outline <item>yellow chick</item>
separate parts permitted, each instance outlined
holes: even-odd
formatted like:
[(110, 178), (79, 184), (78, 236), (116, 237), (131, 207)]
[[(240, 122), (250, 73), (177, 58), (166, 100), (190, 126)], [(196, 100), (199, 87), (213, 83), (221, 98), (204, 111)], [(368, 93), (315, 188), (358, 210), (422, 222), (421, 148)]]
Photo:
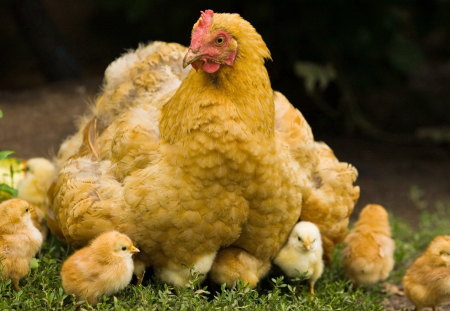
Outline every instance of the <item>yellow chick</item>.
[(47, 235), (46, 218), (48, 213), (49, 199), (47, 193), (56, 176), (56, 170), (54, 165), (48, 160), (44, 158), (32, 158), (24, 162), (25, 164), (25, 175), (18, 183), (17, 187), (18, 193), (18, 197), (23, 199), (34, 205), (32, 219), (37, 227), (43, 235), (44, 241)]
[(56, 176), (56, 170), (54, 165), (48, 160), (44, 158), (32, 158), (28, 160), (27, 159), (25, 168), (26, 172), (24, 178), (20, 180), (17, 186), (19, 197), (26, 200), (30, 203), (39, 207), (42, 211), (46, 212), (49, 204), (47, 193)]
[(450, 236), (437, 236), (432, 241), (425, 252), (408, 268), (403, 279), (403, 285), (406, 295), (416, 307), (416, 310), (420, 311), (426, 307), (431, 307), (433, 311), (437, 310), (438, 305), (450, 300)]
[(133, 244), (129, 237), (116, 231), (111, 231), (102, 234), (96, 238), (87, 246), (77, 251), (66, 260), (63, 265), (61, 271), (62, 285), (66, 293), (75, 295), (78, 300), (84, 300), (93, 305), (97, 303), (99, 298), (104, 295), (111, 295), (121, 290), (127, 286), (131, 280), (134, 268), (132, 255), (140, 251)]
[(373, 284), (386, 279), (393, 268), (394, 264), (394, 256), (395, 243), (391, 237), (391, 231), (387, 212), (381, 205), (373, 204), (367, 204), (360, 213), (358, 220), (345, 240), (345, 247), (343, 251), (343, 264), (344, 272), (356, 287), (363, 285)]
[(32, 221), (32, 206), (24, 200), (20, 199), (11, 199), (0, 203), (0, 280), (11, 279), (13, 286), (16, 291), (20, 290), (19, 281), (29, 273), (29, 265), (31, 260), (39, 250), (42, 244), (43, 238), (41, 233), (34, 225)]
[(316, 281), (322, 274), (324, 267), (323, 258), (322, 260), (323, 252), (320, 230), (313, 222), (302, 221), (296, 224), (289, 237), (287, 244), (280, 250), (279, 254), (275, 257), (274, 262), (288, 277), (299, 277), (305, 275), (309, 279), (310, 289), (310, 293), (314, 295), (314, 286)]
[[(226, 284), (226, 286), (230, 288), (236, 285), (237, 281), (231, 282), (228, 280), (243, 280), (250, 287), (254, 287), (262, 277), (264, 277), (270, 269), (270, 263), (262, 262), (244, 250), (232, 247), (230, 247), (223, 251), (222, 256), (214, 262), (213, 266), (209, 274), (210, 279), (219, 284)], [(223, 265), (221, 261), (227, 261), (230, 265)], [(250, 266), (250, 269), (245, 268)]]

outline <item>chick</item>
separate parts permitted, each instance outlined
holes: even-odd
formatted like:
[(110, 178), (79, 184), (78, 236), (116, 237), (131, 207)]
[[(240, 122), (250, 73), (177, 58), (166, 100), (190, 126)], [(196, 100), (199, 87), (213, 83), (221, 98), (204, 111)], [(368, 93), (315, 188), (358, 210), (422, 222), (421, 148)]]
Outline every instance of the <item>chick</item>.
[(395, 243), (391, 237), (391, 231), (387, 212), (381, 205), (373, 204), (368, 204), (361, 211), (358, 220), (345, 240), (345, 247), (343, 250), (343, 265), (344, 271), (347, 276), (353, 283), (356, 288), (362, 285), (373, 284), (386, 279), (393, 268), (394, 264), (394, 256)]
[(140, 251), (133, 244), (129, 237), (116, 231), (111, 231), (101, 234), (96, 238), (87, 246), (77, 251), (66, 260), (63, 265), (61, 271), (62, 285), (66, 293), (75, 295), (78, 300), (84, 300), (93, 305), (97, 303), (99, 298), (104, 295), (111, 295), (126, 287), (131, 280), (134, 267), (132, 255)]
[(20, 199), (10, 199), (0, 204), (0, 280), (11, 279), (13, 286), (16, 291), (20, 290), (19, 281), (29, 273), (29, 265), (31, 260), (39, 250), (42, 244), (43, 238), (41, 233), (34, 225), (32, 221), (32, 207), (27, 201)]
[(310, 289), (310, 293), (314, 295), (314, 286), (316, 281), (322, 274), (324, 266), (323, 259), (323, 252), (321, 236), (319, 228), (314, 223), (305, 221), (298, 222), (289, 236), (287, 244), (283, 247), (273, 261), (289, 277), (299, 277), (305, 275), (309, 279)]
[[(210, 279), (219, 284), (226, 284), (226, 286), (230, 288), (236, 285), (237, 282), (231, 282), (228, 280), (243, 280), (251, 288), (255, 286), (261, 278), (265, 276), (270, 269), (270, 264), (266, 262), (262, 262), (258, 260), (253, 256), (244, 250), (238, 248), (230, 247), (222, 251), (222, 256), (215, 261), (209, 275)], [(222, 261), (227, 261), (229, 265), (223, 265)]]
[(425, 252), (408, 268), (403, 279), (403, 286), (407, 296), (419, 311), (426, 307), (430, 307), (435, 311), (438, 305), (450, 300), (450, 236), (437, 236), (432, 241)]
[(56, 170), (54, 165), (48, 160), (44, 158), (32, 158), (27, 160), (25, 166), (25, 174), (24, 178), (20, 180), (17, 186), (19, 197), (38, 207), (46, 213), (49, 202), (47, 193), (56, 176)]

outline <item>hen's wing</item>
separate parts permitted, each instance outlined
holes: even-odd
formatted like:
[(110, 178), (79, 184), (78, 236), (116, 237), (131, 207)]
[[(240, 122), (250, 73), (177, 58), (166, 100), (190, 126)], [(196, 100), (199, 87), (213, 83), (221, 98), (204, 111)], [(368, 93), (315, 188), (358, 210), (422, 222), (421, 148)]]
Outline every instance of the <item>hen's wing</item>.
[(161, 106), (165, 101), (180, 84), (186, 72), (181, 65), (186, 48), (177, 44), (154, 42), (149, 45), (128, 53), (113, 62), (106, 70), (103, 90), (97, 99), (90, 115), (84, 118), (77, 133), (64, 142), (59, 152), (57, 160), (59, 171), (57, 180), (51, 190), (52, 210), (49, 217), (54, 232), (60, 232), (72, 245), (82, 245), (100, 233), (114, 228), (123, 232), (128, 232), (127, 226), (133, 226), (126, 216), (131, 214), (124, 198), (122, 181), (131, 171), (149, 165), (158, 154), (159, 138), (159, 113)]
[[(97, 143), (98, 151), (101, 158), (111, 158), (112, 139), (120, 139), (120, 134), (116, 133), (118, 126), (133, 126), (137, 123), (150, 123), (140, 113), (139, 107), (150, 110), (154, 120), (159, 118), (159, 110), (165, 99), (180, 85), (190, 68), (182, 69), (182, 61), (187, 48), (178, 44), (155, 41), (145, 46), (142, 46), (123, 55), (109, 65), (106, 70), (102, 89), (90, 113), (81, 119), (78, 132), (66, 139), (61, 146), (55, 161), (60, 169), (68, 159), (77, 154), (83, 146), (83, 133), (92, 121), (96, 118)], [(125, 125), (117, 120), (126, 112), (134, 108), (136, 109), (130, 120), (131, 123)], [(153, 134), (159, 137), (157, 122), (153, 122)], [(124, 148), (128, 149), (125, 142)], [(120, 141), (115, 144), (120, 145)]]
[(295, 159), (300, 165), (301, 171), (298, 173), (303, 175), (305, 179), (303, 194), (303, 202), (301, 216), (301, 220), (311, 221), (319, 226), (322, 235), (325, 259), (330, 259), (332, 249), (336, 243), (342, 242), (348, 232), (348, 225), (349, 217), (359, 196), (359, 187), (353, 185), (357, 175), (356, 169), (347, 163), (339, 162), (332, 151), (325, 143), (314, 141), (311, 129), (299, 110), (293, 107), (281, 93), (275, 92), (276, 129), (277, 133), (288, 145)]

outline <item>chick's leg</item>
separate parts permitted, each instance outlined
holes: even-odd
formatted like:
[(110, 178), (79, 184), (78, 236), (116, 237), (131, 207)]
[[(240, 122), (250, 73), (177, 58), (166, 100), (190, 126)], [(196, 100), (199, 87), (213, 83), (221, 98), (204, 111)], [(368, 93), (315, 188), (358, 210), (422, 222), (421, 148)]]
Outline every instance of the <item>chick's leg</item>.
[(315, 291), (314, 287), (315, 285), (315, 281), (310, 280), (309, 284), (310, 286), (310, 293), (311, 295), (315, 295)]
[(14, 278), (12, 279), (11, 279), (13, 287), (15, 291), (20, 291), (21, 289), (19, 285), (19, 279), (15, 278)]
[(143, 281), (145, 273), (146, 267), (145, 263), (142, 261), (138, 259), (134, 258), (133, 263), (134, 261), (134, 272), (133, 272), (137, 279), (137, 285), (141, 285)]

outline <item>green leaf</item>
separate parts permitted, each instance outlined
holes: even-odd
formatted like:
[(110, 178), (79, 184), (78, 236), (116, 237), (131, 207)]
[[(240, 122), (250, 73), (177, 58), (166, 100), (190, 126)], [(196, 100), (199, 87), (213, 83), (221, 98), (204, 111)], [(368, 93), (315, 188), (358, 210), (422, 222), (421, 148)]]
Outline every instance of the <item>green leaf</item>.
[(0, 160), (2, 160), (6, 158), (10, 155), (14, 153), (14, 151), (0, 151)]
[(30, 269), (32, 269), (33, 270), (38, 268), (39, 266), (39, 260), (40, 259), (32, 258), (30, 262)]
[(0, 184), (0, 192), (4, 192), (12, 196), (17, 196), (18, 192), (17, 190), (6, 184)]
[(1, 109), (0, 112), (0, 118), (3, 118), (3, 113)]
[(304, 61), (304, 62), (299, 61), (295, 63), (294, 71), (298, 77), (304, 79), (304, 86), (308, 94), (313, 94), (317, 90), (322, 91), (333, 81), (337, 78), (337, 74), (335, 68), (330, 64), (325, 65), (321, 65), (316, 63)]

